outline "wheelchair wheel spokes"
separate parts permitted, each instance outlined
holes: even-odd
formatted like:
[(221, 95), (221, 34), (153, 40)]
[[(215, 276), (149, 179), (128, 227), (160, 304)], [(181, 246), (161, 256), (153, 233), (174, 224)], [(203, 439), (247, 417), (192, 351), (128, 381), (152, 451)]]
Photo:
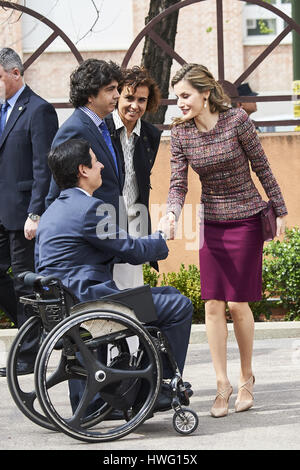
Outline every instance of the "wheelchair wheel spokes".
[[(85, 310), (66, 319), (53, 329), (40, 349), (35, 370), (36, 389), (41, 406), (47, 417), (61, 431), (77, 439), (89, 442), (111, 441), (120, 438), (131, 432), (143, 422), (152, 410), (158, 394), (161, 380), (161, 366), (159, 354), (149, 333), (135, 320), (123, 314), (106, 310), (92, 311)], [(73, 412), (70, 406), (67, 391), (58, 393), (47, 387), (47, 371), (50, 359), (57, 343), (66, 340), (73, 345), (74, 352), (86, 374), (85, 386), (77, 407)], [(133, 407), (142, 383), (144, 391), (144, 400), (139, 409), (129, 421), (125, 419), (126, 411)], [(143, 350), (143, 361), (138, 361), (136, 352), (128, 352), (127, 337), (138, 337), (139, 348)], [(117, 353), (112, 359), (102, 351), (110, 351), (112, 343)], [(90, 335), (86, 341), (81, 333), (83, 328), (89, 329)], [(118, 410), (119, 415), (118, 419), (108, 413), (112, 410)], [(101, 345), (101, 354), (94, 349), (97, 342)], [(92, 404), (96, 404), (96, 410), (92, 410)], [(71, 363), (69, 371), (74, 370)]]
[(7, 377), (8, 385), (11, 395), (20, 411), (32, 421), (36, 424), (50, 430), (55, 430), (55, 427), (41, 411), (39, 405), (33, 381), (28, 375), (24, 376), (17, 376), (17, 365), (21, 349), (27, 338), (31, 336), (34, 331), (39, 331), (42, 339), (43, 332), (41, 318), (37, 316), (33, 316), (28, 319), (19, 330), (10, 349), (7, 364)]

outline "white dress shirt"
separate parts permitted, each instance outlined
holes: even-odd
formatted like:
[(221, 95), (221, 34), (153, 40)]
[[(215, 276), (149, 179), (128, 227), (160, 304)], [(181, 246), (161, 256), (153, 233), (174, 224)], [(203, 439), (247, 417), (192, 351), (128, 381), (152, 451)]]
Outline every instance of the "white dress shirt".
[[(127, 131), (121, 119), (117, 110), (115, 109), (112, 114), (116, 130), (121, 128), (120, 135), (120, 140), (124, 157), (125, 171), (125, 178), (123, 190), (123, 195), (128, 218), (128, 231), (131, 236), (137, 236), (136, 229), (136, 225), (134, 222), (136, 218), (136, 210), (134, 206), (138, 198), (139, 194), (138, 186), (133, 162), (133, 158), (136, 140), (140, 136), (141, 128), (141, 121), (139, 118), (130, 136), (128, 137)], [(123, 289), (136, 287), (144, 284), (142, 265), (134, 266), (127, 263), (125, 264), (114, 264), (113, 278), (118, 288)]]
[(125, 178), (123, 190), (123, 195), (128, 216), (135, 216), (135, 211), (133, 206), (136, 202), (138, 198), (139, 194), (138, 186), (135, 172), (134, 168), (133, 159), (136, 140), (140, 135), (141, 127), (141, 121), (139, 118), (130, 136), (128, 136), (126, 128), (123, 123), (121, 119), (117, 110), (114, 110), (112, 114), (116, 130), (121, 129), (120, 134), (120, 140), (122, 148), (124, 158), (125, 170)]

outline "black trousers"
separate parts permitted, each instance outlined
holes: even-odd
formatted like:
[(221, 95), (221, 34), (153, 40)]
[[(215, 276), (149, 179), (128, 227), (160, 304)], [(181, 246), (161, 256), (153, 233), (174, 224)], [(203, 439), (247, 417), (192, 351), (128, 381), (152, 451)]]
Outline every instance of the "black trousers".
[[(18, 301), (19, 297), (25, 295), (32, 293), (32, 291), (26, 287), (17, 279), (17, 275), (25, 271), (34, 271), (34, 240), (26, 240), (23, 230), (17, 231), (8, 231), (0, 222), (0, 307), (13, 322), (17, 328), (20, 328), (22, 325), (33, 313), (30, 307), (25, 306)], [(20, 355), (20, 359), (26, 362), (34, 362), (37, 349), (37, 337), (29, 338), (24, 344)], [(13, 277), (7, 272), (11, 266)]]

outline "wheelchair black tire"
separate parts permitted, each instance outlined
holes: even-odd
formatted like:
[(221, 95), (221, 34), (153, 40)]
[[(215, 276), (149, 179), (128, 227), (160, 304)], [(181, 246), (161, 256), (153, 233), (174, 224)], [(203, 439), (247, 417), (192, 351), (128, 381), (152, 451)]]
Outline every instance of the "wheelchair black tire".
[(22, 413), (34, 423), (49, 430), (56, 430), (56, 427), (50, 422), (46, 416), (41, 414), (34, 406), (35, 400), (38, 404), (35, 388), (30, 392), (26, 392), (22, 389), (17, 372), (17, 362), (20, 349), (25, 339), (30, 333), (34, 329), (38, 327), (42, 329), (42, 323), (39, 316), (32, 316), (21, 326), (12, 344), (8, 355), (7, 364), (7, 380), (9, 389), (12, 397), (15, 403)]
[[(58, 430), (76, 439), (87, 442), (99, 442), (112, 441), (123, 437), (131, 432), (144, 422), (151, 413), (156, 401), (160, 387), (162, 372), (161, 360), (153, 339), (140, 322), (120, 312), (113, 311), (95, 308), (87, 311), (84, 309), (69, 317), (64, 320), (51, 331), (42, 345), (37, 357), (35, 371), (35, 387), (40, 404), (45, 414)], [(76, 343), (76, 337), (75, 332), (82, 323), (96, 319), (119, 323), (138, 337), (151, 360), (148, 367), (139, 371), (126, 371), (127, 375), (132, 374), (132, 377), (137, 377), (138, 375), (149, 382), (149, 391), (144, 404), (136, 415), (131, 419), (118, 427), (106, 432), (91, 431), (87, 427), (78, 423), (79, 419), (78, 417), (68, 420), (61, 417), (51, 402), (47, 389), (46, 372), (49, 358), (57, 343), (64, 336), (74, 335)], [(118, 370), (111, 371), (112, 372), (120, 375), (117, 377), (122, 377), (122, 371)], [(93, 364), (89, 363), (88, 367), (92, 370)], [(81, 346), (83, 352), (85, 347), (82, 341)], [(120, 378), (116, 380), (124, 380)]]
[[(7, 364), (7, 380), (10, 393), (15, 403), (21, 412), (29, 419), (36, 424), (51, 431), (57, 431), (56, 426), (44, 415), (34, 407), (34, 403), (39, 403), (33, 382), (33, 390), (29, 392), (22, 389), (17, 371), (18, 353), (27, 335), (29, 335), (32, 329), (39, 327), (43, 331), (41, 318), (38, 316), (31, 316), (20, 328), (12, 344), (8, 355)], [(111, 411), (112, 407), (106, 407), (100, 412), (86, 417), (83, 426), (88, 427), (97, 424), (103, 417), (103, 416)]]

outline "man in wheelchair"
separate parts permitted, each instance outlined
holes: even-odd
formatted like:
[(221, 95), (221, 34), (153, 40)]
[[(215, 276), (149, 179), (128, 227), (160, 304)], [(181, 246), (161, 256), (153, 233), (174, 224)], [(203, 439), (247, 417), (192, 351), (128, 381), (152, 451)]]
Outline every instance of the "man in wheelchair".
[[(133, 238), (118, 226), (115, 219), (116, 209), (93, 197), (93, 193), (102, 183), (102, 172), (105, 176), (105, 170), (85, 140), (73, 139), (60, 145), (51, 151), (48, 162), (55, 180), (61, 191), (59, 196), (44, 213), (40, 221), (36, 238), (36, 272), (43, 276), (52, 275), (60, 279), (64, 286), (70, 289), (80, 302), (95, 300), (120, 292), (112, 279), (112, 268), (114, 263), (120, 262), (136, 264), (164, 259), (168, 256), (168, 248), (165, 240), (168, 227), (161, 226), (162, 230), (143, 238)], [(167, 338), (179, 370), (182, 375), (188, 347), (193, 310), (191, 301), (174, 288), (169, 286), (152, 288), (151, 293), (157, 316), (154, 326), (158, 327)], [(166, 409), (171, 400), (168, 386), (163, 385), (155, 409)], [(80, 381), (76, 380), (70, 387), (70, 397), (73, 409), (75, 410), (81, 395)], [(171, 373), (166, 364), (163, 371), (163, 378), (168, 379)]]

